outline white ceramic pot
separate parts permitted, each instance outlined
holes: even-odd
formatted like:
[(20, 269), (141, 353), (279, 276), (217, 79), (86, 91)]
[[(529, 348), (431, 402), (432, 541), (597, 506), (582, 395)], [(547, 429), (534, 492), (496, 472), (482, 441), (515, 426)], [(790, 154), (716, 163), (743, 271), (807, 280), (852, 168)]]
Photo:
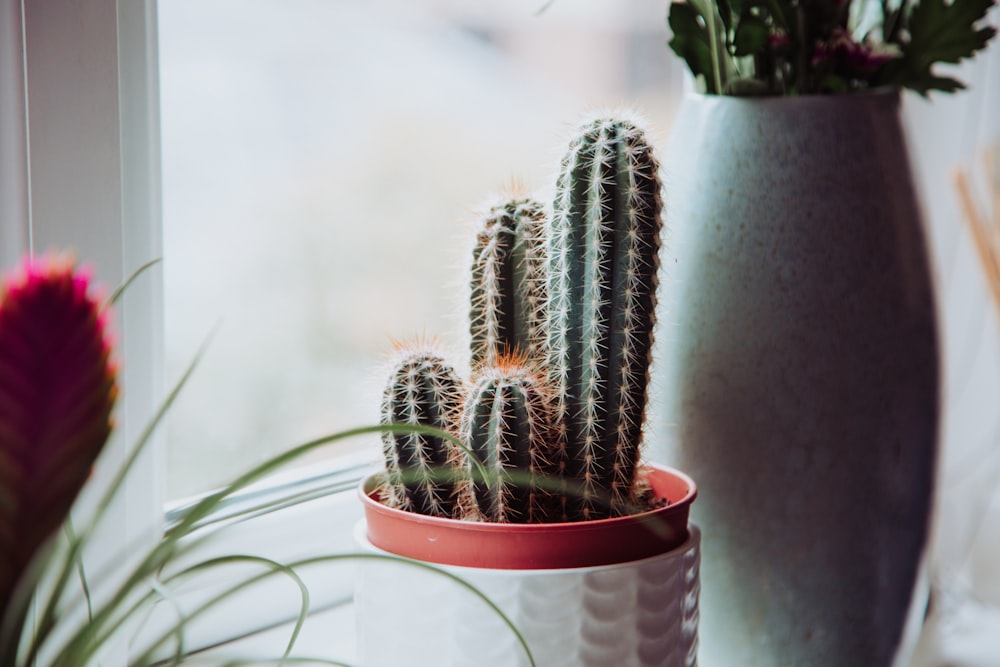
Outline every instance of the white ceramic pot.
[(692, 516), (704, 528), (702, 662), (705, 667), (797, 665), (886, 667), (899, 642), (926, 537), (932, 498), (939, 409), (937, 332), (924, 232), (899, 117), (899, 96), (889, 93), (761, 99), (689, 96), (681, 107), (665, 164), (669, 237), (664, 286), (659, 383), (666, 391), (664, 420), (674, 432), (679, 465), (697, 479), (702, 497)]
[[(694, 667), (697, 663), (699, 531), (693, 526), (685, 543), (670, 552), (632, 563), (560, 570), (500, 570), (440, 566), (476, 587), (496, 604), (525, 637), (537, 667)], [(526, 667), (531, 664), (515, 634), (485, 602), (458, 583), (435, 572), (396, 562), (373, 561), (361, 563), (356, 581), (355, 605), (358, 625), (358, 648), (361, 667)], [(369, 544), (362, 523), (357, 533), (359, 541), (371, 552), (384, 553)]]
[[(363, 667), (425, 666), (514, 667), (691, 667), (697, 664), (700, 531), (688, 523), (688, 509), (696, 490), (688, 476), (659, 467), (650, 478), (655, 492), (671, 501), (669, 506), (644, 515), (566, 524), (485, 524), (425, 517), (381, 506), (371, 479), (361, 487), (367, 521), (359, 525), (357, 537), (368, 554), (426, 553), (421, 561), (367, 560), (360, 563), (355, 595), (359, 657)], [(501, 610), (511, 625), (466, 586), (428, 566), (449, 572), (479, 590)], [(511, 626), (521, 633), (534, 660), (533, 664)], [(490, 566), (469, 567), (453, 564), (465, 562), (494, 563)], [(574, 562), (574, 567), (555, 567), (557, 562)], [(621, 561), (619, 553), (632, 553), (635, 557)]]

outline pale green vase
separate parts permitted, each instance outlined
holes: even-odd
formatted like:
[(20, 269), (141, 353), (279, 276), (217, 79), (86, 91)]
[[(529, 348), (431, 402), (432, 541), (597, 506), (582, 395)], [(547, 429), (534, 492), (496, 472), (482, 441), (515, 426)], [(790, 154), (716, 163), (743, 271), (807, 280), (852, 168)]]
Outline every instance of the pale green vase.
[(685, 100), (676, 122), (665, 166), (668, 224), (658, 382), (665, 393), (665, 423), (678, 451), (676, 464), (698, 481), (700, 498), (691, 516), (703, 529), (701, 667), (889, 666), (899, 643), (926, 539), (932, 498), (939, 411), (938, 347), (928, 254), (899, 115), (899, 95), (891, 93), (752, 99), (693, 95)]

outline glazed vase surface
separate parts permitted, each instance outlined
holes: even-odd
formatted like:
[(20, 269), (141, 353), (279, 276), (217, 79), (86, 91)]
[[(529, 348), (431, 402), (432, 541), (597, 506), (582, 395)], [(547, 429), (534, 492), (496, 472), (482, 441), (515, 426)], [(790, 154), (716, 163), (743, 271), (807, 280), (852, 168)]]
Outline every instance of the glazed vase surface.
[(932, 498), (939, 411), (938, 341), (928, 253), (895, 93), (754, 99), (691, 95), (684, 101), (673, 129), (665, 170), (668, 228), (656, 381), (663, 386), (665, 420), (679, 458), (672, 462), (698, 480), (700, 498), (691, 515), (703, 530), (700, 660), (703, 667), (799, 665), (889, 667), (899, 644), (927, 535)]

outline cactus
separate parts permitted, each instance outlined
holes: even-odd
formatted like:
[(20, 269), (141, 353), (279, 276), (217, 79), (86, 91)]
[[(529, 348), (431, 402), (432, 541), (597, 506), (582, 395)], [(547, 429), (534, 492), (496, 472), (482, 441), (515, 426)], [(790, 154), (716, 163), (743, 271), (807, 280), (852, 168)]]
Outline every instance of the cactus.
[(560, 167), (549, 236), (548, 366), (553, 385), (557, 388), (557, 406), (568, 447), (567, 477), (581, 484), (582, 496), (577, 502), (581, 518), (593, 518), (630, 512), (645, 407), (655, 308), (662, 205), (657, 163), (642, 131), (631, 120), (599, 118), (584, 125), (572, 141)]
[(494, 365), (482, 368), (465, 403), (461, 421), (461, 436), (473, 455), (483, 466), (488, 476), (484, 480), (473, 475), (473, 490), (481, 518), (488, 521), (538, 523), (560, 518), (561, 508), (556, 494), (563, 452), (554, 421), (551, 396), (543, 375), (530, 367), (521, 356), (508, 356), (497, 359)]
[(473, 253), (470, 320), (472, 366), (495, 362), (498, 356), (516, 351), (535, 359), (544, 341), (543, 323), (545, 296), (543, 226), (545, 217), (541, 204), (527, 198), (511, 198), (488, 209), (479, 228)]
[[(445, 438), (421, 433), (384, 432), (382, 438), (387, 473), (386, 502), (391, 506), (431, 516), (450, 517), (455, 514), (461, 491), (458, 481), (449, 478), (449, 472), (462, 464), (463, 452)], [(382, 424), (420, 425), (450, 430), (461, 407), (462, 384), (453, 368), (432, 349), (415, 348), (402, 350), (383, 393), (380, 420)]]
[[(645, 411), (655, 316), (662, 205), (658, 163), (641, 129), (630, 119), (600, 117), (582, 126), (561, 163), (552, 215), (546, 220), (538, 203), (514, 197), (488, 210), (478, 234), (473, 260), (471, 302), (472, 365), (477, 374), (456, 429), (471, 455), (426, 439), (385, 438), (390, 478), (397, 481), (416, 470), (418, 482), (399, 493), (398, 505), (430, 512), (454, 511), (456, 516), (492, 521), (523, 522), (595, 519), (631, 513), (646, 500), (636, 479)], [(415, 396), (441, 395), (453, 400), (453, 391), (440, 389), (443, 361), (433, 358), (434, 373), (409, 367), (398, 371), (387, 390), (384, 411), (395, 422), (445, 426), (451, 408), (438, 407), (433, 414), (403, 414), (430, 401)], [(446, 488), (429, 480), (423, 471), (445, 464), (460, 465), (461, 480)]]

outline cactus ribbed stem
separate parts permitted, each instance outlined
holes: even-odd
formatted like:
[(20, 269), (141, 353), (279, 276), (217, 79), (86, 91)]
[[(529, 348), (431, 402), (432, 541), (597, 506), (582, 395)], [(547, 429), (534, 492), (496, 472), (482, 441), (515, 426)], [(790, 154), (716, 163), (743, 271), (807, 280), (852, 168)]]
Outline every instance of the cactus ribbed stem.
[(551, 395), (543, 376), (524, 364), (519, 358), (500, 358), (494, 366), (482, 369), (465, 404), (462, 420), (461, 434), (471, 453), (484, 467), (489, 475), (485, 480), (473, 475), (473, 489), (482, 519), (494, 522), (540, 523), (560, 518), (558, 495), (559, 464), (562, 453), (555, 426)]
[[(418, 434), (384, 436), (391, 504), (423, 513), (504, 522), (576, 521), (628, 514), (644, 503), (636, 480), (647, 397), (655, 315), (662, 207), (659, 166), (641, 128), (627, 118), (597, 118), (581, 127), (562, 162), (551, 217), (533, 200), (513, 197), (487, 210), (477, 235), (472, 268), (470, 326), (474, 387), (464, 401), (458, 397), (459, 383), (450, 367), (434, 355), (411, 355), (393, 374), (383, 400), (383, 422), (455, 428), (467, 450)], [(454, 476), (445, 482), (435, 473), (450, 465)]]
[[(386, 503), (392, 506), (431, 516), (450, 517), (455, 513), (460, 491), (452, 473), (463, 458), (461, 450), (448, 440), (427, 434), (386, 432), (382, 437), (387, 474)], [(428, 426), (453, 432), (455, 421), (461, 410), (462, 384), (452, 367), (433, 351), (415, 349), (403, 352), (394, 367), (383, 394), (380, 423)]]
[(512, 198), (490, 208), (482, 219), (473, 253), (470, 320), (472, 366), (493, 363), (499, 356), (516, 351), (534, 359), (544, 343), (545, 276), (544, 271), (544, 211), (542, 205), (530, 199)]
[(583, 519), (629, 512), (644, 418), (655, 309), (662, 204), (657, 162), (643, 132), (631, 121), (603, 117), (585, 125), (572, 142), (560, 168), (550, 234), (548, 360), (551, 378), (558, 391), (557, 407), (565, 432), (568, 455), (567, 477), (579, 483), (583, 494), (576, 504)]

